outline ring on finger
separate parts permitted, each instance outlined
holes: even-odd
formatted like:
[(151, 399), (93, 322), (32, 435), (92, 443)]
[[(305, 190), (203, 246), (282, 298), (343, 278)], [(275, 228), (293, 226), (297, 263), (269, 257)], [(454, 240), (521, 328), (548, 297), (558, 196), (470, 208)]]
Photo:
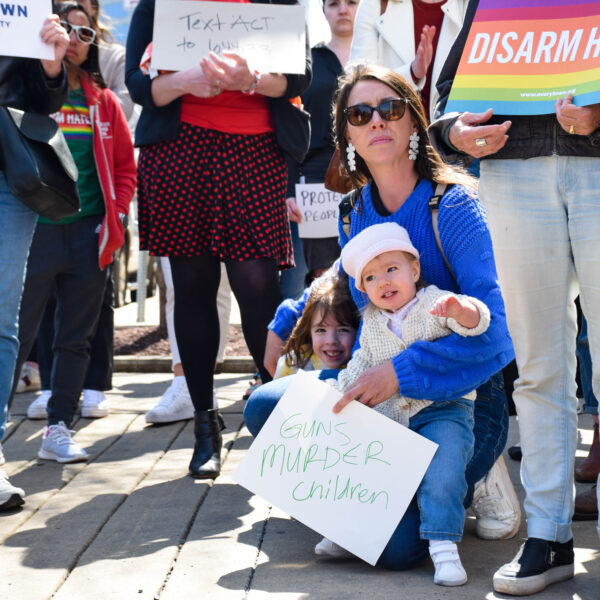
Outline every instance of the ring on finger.
[(476, 138), (475, 141), (476, 146), (481, 147), (485, 147), (487, 144), (487, 142), (485, 138)]
[(569, 134), (575, 134), (574, 125), (571, 125), (569, 129)]

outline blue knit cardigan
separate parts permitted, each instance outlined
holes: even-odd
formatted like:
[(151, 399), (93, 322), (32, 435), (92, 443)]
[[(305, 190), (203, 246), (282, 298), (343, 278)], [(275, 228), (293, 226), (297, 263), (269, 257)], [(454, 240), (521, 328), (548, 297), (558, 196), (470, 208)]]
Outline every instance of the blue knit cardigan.
[[(440, 401), (462, 397), (485, 382), (515, 357), (506, 322), (505, 310), (496, 273), (491, 240), (483, 207), (460, 186), (450, 188), (440, 202), (438, 221), (441, 242), (445, 254), (457, 278), (456, 282), (449, 272), (436, 244), (428, 202), (434, 193), (432, 183), (423, 179), (400, 208), (390, 216), (384, 217), (376, 212), (371, 197), (371, 183), (362, 188), (362, 195), (351, 214), (350, 238), (368, 226), (389, 221), (395, 222), (407, 229), (413, 244), (420, 253), (421, 274), (427, 283), (449, 290), (476, 297), (489, 307), (491, 318), (490, 327), (483, 335), (465, 338), (455, 334), (431, 342), (417, 341), (394, 358), (393, 363), (399, 386), (400, 394), (411, 398)], [(286, 300), (279, 307), (269, 327), (282, 339), (288, 338), (304, 307), (309, 290), (298, 301)], [(353, 279), (349, 279), (351, 291), (358, 308), (363, 308), (368, 301), (367, 295), (356, 289)], [(340, 246), (344, 247), (348, 240), (340, 224)]]

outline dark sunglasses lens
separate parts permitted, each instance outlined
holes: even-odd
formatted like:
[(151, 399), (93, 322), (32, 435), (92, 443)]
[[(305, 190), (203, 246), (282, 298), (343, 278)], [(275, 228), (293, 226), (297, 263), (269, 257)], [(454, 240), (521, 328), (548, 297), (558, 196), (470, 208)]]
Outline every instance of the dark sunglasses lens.
[(356, 105), (349, 108), (347, 114), (349, 123), (355, 126), (360, 126), (366, 124), (371, 118), (373, 110), (370, 106), (366, 105)]
[(72, 28), (70, 23), (66, 21), (60, 21), (60, 25), (65, 29), (66, 33), (70, 36), (71, 32), (72, 32)]
[(393, 121), (398, 120), (402, 118), (405, 112), (406, 104), (403, 100), (396, 99), (392, 100), (389, 100), (381, 103), (379, 107), (379, 112), (382, 117), (383, 118), (388, 121)]
[(78, 37), (80, 41), (84, 43), (89, 44), (93, 42), (95, 37), (95, 31), (89, 27), (81, 26), (78, 31)]

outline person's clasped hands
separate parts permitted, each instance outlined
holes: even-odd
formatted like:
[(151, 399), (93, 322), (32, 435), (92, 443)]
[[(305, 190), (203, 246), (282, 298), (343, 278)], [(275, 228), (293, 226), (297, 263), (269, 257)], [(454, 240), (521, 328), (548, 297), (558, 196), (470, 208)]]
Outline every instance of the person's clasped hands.
[(203, 57), (200, 64), (203, 74), (212, 87), (215, 92), (213, 95), (217, 95), (224, 90), (246, 92), (256, 86), (256, 80), (257, 74), (250, 69), (245, 59), (237, 53), (231, 52), (223, 52), (223, 59), (213, 52), (210, 52), (208, 56)]

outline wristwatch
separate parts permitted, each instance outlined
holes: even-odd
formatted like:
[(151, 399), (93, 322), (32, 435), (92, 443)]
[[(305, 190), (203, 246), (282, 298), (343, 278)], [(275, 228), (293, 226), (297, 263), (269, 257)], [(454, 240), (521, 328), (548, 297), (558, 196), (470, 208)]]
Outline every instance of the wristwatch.
[(123, 230), (127, 229), (128, 223), (128, 215), (127, 215), (123, 213), (118, 213), (118, 216), (120, 221), (123, 228)]

